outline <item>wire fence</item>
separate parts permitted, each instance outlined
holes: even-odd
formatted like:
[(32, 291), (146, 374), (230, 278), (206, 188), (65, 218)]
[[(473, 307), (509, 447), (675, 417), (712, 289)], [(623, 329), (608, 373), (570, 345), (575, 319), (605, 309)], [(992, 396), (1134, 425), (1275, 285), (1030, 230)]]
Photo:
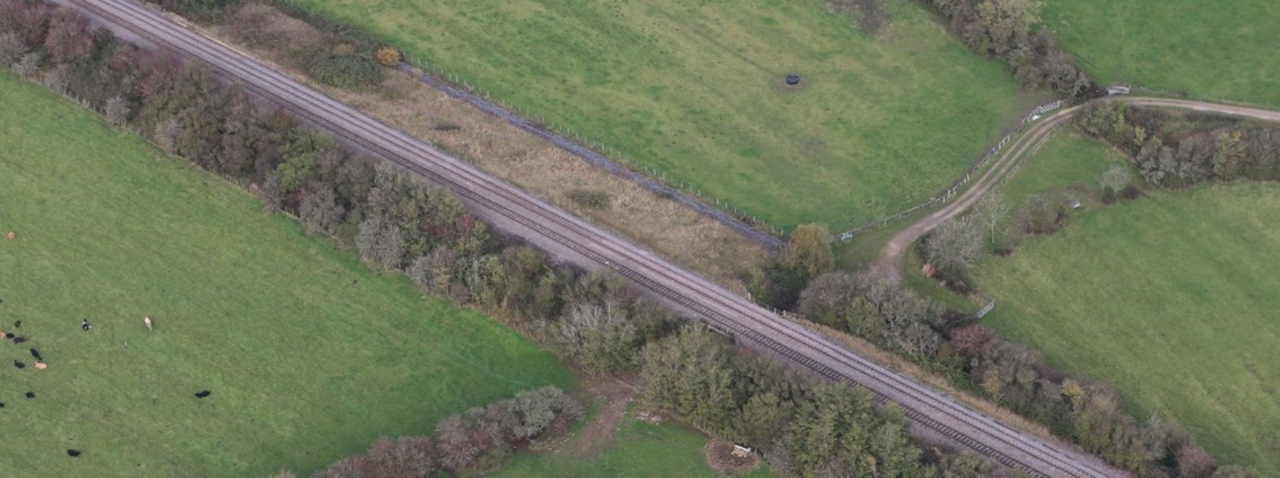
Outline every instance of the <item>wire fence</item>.
[(838, 237), (840, 241), (849, 241), (858, 234), (881, 227), (889, 223), (911, 215), (923, 209), (948, 202), (964, 187), (974, 178), (976, 173), (992, 159), (998, 155), (1008, 143), (1025, 132), (1027, 128), (1044, 114), (1062, 107), (1064, 103), (1062, 99), (1038, 106), (1023, 117), (1018, 126), (1003, 136), (998, 143), (979, 157), (968, 169), (966, 173), (945, 189), (923, 202), (905, 210), (868, 222), (842, 233)]

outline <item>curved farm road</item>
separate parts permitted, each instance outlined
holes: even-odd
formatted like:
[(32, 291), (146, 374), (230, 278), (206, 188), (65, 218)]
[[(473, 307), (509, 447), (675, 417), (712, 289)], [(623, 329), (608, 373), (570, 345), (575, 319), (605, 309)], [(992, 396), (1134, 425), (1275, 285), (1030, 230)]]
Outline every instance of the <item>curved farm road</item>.
[[(92, 12), (116, 29), (123, 29), (211, 66), (220, 75), (240, 82), (252, 93), (290, 110), (303, 120), (454, 191), (477, 214), (566, 260), (589, 268), (613, 270), (667, 302), (748, 346), (834, 381), (858, 384), (873, 393), (878, 400), (897, 404), (916, 430), (943, 436), (978, 453), (1037, 477), (1118, 477), (1129, 476), (1071, 445), (1026, 434), (964, 405), (941, 392), (878, 365), (631, 242), (592, 225), (423, 142), (375, 120), (225, 46), (189, 30), (135, 0), (55, 0)], [(935, 215), (939, 221), (962, 211), (1013, 165), (1009, 158), (1003, 158), (975, 187), (952, 206)], [(1055, 125), (1071, 117), (1066, 110), (1037, 125), (1010, 150), (1012, 159), (1025, 153)], [(929, 223), (913, 231), (928, 231)]]
[[(895, 282), (901, 279), (900, 265), (905, 251), (918, 239), (945, 221), (961, 214), (970, 208), (988, 192), (1026, 156), (1031, 155), (1050, 135), (1054, 130), (1074, 117), (1080, 106), (1062, 110), (1041, 120), (1004, 151), (1001, 157), (967, 190), (950, 203), (895, 234), (884, 247), (880, 255), (871, 267), (872, 274)], [(1142, 97), (1111, 97), (1097, 100), (1103, 102), (1120, 102), (1132, 105), (1171, 108), (1236, 116), (1280, 123), (1280, 112), (1240, 106), (1196, 101)]]

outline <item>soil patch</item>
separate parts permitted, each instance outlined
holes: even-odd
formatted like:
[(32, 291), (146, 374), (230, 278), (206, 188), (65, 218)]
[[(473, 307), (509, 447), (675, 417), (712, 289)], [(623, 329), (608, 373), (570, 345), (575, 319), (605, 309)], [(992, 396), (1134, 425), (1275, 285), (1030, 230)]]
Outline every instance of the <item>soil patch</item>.
[(634, 387), (619, 379), (611, 378), (588, 385), (587, 391), (598, 399), (605, 401), (605, 406), (592, 421), (588, 423), (565, 451), (573, 456), (584, 457), (592, 456), (607, 448), (612, 444), (616, 433), (626, 413), (627, 408), (634, 397), (635, 391)]
[(758, 464), (758, 458), (753, 452), (741, 457), (733, 454), (735, 446), (732, 442), (716, 439), (711, 439), (704, 448), (705, 457), (709, 466), (721, 473), (736, 473), (750, 470)]

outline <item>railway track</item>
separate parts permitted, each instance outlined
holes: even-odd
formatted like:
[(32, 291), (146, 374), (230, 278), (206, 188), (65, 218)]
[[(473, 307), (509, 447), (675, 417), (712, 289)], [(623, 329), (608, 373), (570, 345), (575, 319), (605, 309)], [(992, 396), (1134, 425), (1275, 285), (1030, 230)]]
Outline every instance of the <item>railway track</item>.
[(689, 310), (719, 330), (733, 334), (739, 341), (767, 350), (830, 379), (855, 383), (871, 391), (880, 400), (896, 403), (914, 423), (936, 431), (1006, 465), (1043, 477), (1099, 477), (1128, 476), (1092, 457), (1058, 443), (1049, 443), (1012, 429), (911, 380), (887, 370), (833, 344), (827, 340), (649, 252), (620, 239), (436, 149), (306, 87), (228, 47), (194, 33), (145, 6), (130, 0), (65, 0), (70, 4), (155, 43), (205, 62), (224, 75), (242, 82), (252, 93), (272, 100), (308, 121), (450, 189), (472, 205), (498, 215), (634, 281), (668, 301)]

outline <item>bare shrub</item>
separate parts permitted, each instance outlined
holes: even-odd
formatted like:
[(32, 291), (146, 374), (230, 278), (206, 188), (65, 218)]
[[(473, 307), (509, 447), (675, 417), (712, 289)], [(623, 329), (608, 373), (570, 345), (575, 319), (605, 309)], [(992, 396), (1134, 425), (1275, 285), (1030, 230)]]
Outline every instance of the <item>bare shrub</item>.
[(71, 10), (59, 10), (51, 19), (47, 36), (45, 42), (45, 49), (50, 55), (53, 61), (62, 63), (71, 62), (86, 57), (91, 51), (93, 47), (93, 37), (90, 33), (88, 20), (78, 13)]
[(21, 39), (16, 33), (7, 33), (0, 35), (0, 65), (7, 66), (14, 64), (28, 51)]
[(1178, 476), (1184, 478), (1207, 478), (1212, 475), (1217, 466), (1216, 460), (1201, 447), (1192, 443), (1182, 444), (1177, 451), (1175, 456), (1179, 473)]
[(318, 234), (331, 235), (335, 233), (337, 228), (342, 222), (345, 211), (343, 207), (337, 203), (337, 199), (332, 187), (326, 186), (318, 186), (306, 194), (299, 207), (300, 217), (308, 232), (312, 234)]
[(387, 221), (380, 215), (375, 214), (361, 224), (355, 242), (361, 256), (365, 259), (393, 269), (398, 269), (403, 259), (404, 249), (403, 239), (400, 227)]
[(536, 438), (546, 431), (559, 416), (567, 420), (575, 420), (583, 415), (584, 411), (580, 403), (566, 394), (559, 388), (552, 386), (548, 386), (534, 390), (522, 392), (509, 402), (508, 406), (516, 421), (512, 426), (511, 433), (517, 440), (526, 440)]
[(104, 114), (108, 122), (113, 125), (118, 127), (123, 125), (128, 121), (130, 114), (130, 108), (126, 100), (120, 96), (115, 96), (107, 100), (104, 109)]
[(177, 141), (182, 132), (182, 128), (179, 122), (176, 118), (170, 118), (157, 124), (154, 133), (154, 140), (161, 149), (169, 153), (175, 153), (177, 150)]
[(1102, 174), (1100, 181), (1103, 187), (1114, 192), (1119, 192), (1129, 185), (1132, 180), (1132, 175), (1129, 169), (1123, 166), (1114, 166)]
[(42, 56), (39, 52), (26, 53), (18, 62), (12, 65), (12, 70), (17, 74), (23, 77), (30, 78), (38, 72), (40, 64), (42, 60)]
[(398, 49), (388, 46), (384, 46), (375, 51), (375, 60), (381, 65), (390, 67), (395, 66), (402, 62), (402, 54)]
[(67, 88), (71, 79), (71, 66), (63, 64), (56, 66), (45, 73), (42, 82), (45, 86), (54, 91), (61, 94), (67, 94)]
[(942, 270), (951, 272), (962, 271), (979, 257), (984, 243), (982, 229), (973, 216), (966, 216), (951, 219), (941, 224), (930, 236), (925, 244), (926, 256), (927, 261)]

